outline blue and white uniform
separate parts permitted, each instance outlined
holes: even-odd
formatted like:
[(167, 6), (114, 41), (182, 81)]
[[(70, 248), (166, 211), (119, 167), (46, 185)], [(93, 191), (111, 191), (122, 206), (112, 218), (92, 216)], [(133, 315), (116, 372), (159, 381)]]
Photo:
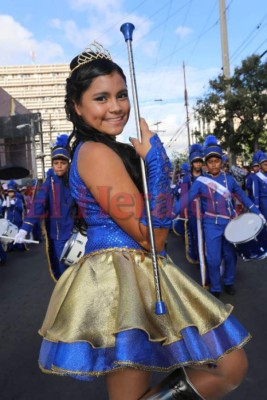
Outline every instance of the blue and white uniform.
[(264, 215), (265, 219), (267, 219), (267, 173), (262, 172), (264, 171), (260, 171), (255, 174), (254, 183), (255, 187), (254, 191), (255, 200), (255, 204), (259, 207), (261, 213)]
[[(8, 221), (17, 226), (18, 229), (20, 229), (24, 218), (24, 204), (21, 198), (20, 192), (19, 194), (17, 190), (17, 185), (15, 181), (11, 180), (7, 185), (7, 192), (12, 191), (15, 195), (11, 198), (7, 197), (5, 203), (6, 203), (6, 207), (5, 216)], [(13, 244), (13, 242), (7, 244), (7, 251), (12, 251), (13, 249), (17, 249), (22, 251), (26, 250), (26, 248), (24, 244), (19, 243)]]
[(65, 244), (70, 237), (72, 233), (74, 222), (72, 214), (73, 199), (70, 192), (69, 186), (64, 182), (63, 178), (58, 177), (51, 168), (48, 172), (46, 180), (37, 192), (28, 214), (23, 223), (21, 228), (29, 233), (31, 232), (35, 224), (41, 220), (45, 220), (46, 238), (48, 245), (48, 260), (51, 275), (56, 281), (66, 269), (66, 265), (59, 260)]
[[(195, 204), (191, 205), (194, 207), (194, 212), (189, 213), (189, 191), (192, 185), (197, 178), (191, 172), (184, 176), (181, 185), (180, 203), (181, 205), (181, 214), (185, 219), (185, 245), (186, 257), (189, 262), (195, 264), (199, 263), (198, 239), (197, 222), (197, 217), (196, 208)], [(203, 175), (201, 172), (201, 176)]]
[(253, 154), (251, 165), (251, 169), (252, 168), (258, 167), (256, 171), (254, 170), (248, 174), (245, 181), (245, 185), (248, 195), (249, 198), (257, 205), (258, 205), (258, 192), (257, 195), (257, 200), (255, 197), (255, 183), (257, 179), (256, 177), (256, 173), (258, 172), (260, 164), (259, 161), (260, 156), (264, 153), (263, 152), (259, 150)]
[(261, 151), (258, 159), (259, 159), (260, 170), (255, 174), (254, 181), (254, 191), (255, 203), (259, 208), (261, 213), (264, 215), (265, 219), (267, 219), (267, 173), (265, 172), (261, 169), (261, 165), (263, 162), (267, 163), (267, 154)]
[(221, 292), (221, 285), (220, 267), (222, 259), (225, 261), (225, 268), (223, 280), (225, 285), (231, 285), (235, 282), (237, 255), (234, 246), (225, 239), (224, 235), (224, 231), (230, 220), (236, 216), (232, 199), (232, 195), (236, 196), (241, 203), (252, 213), (261, 214), (255, 205), (246, 195), (231, 175), (221, 172), (216, 178), (208, 174), (202, 177), (198, 177), (192, 186), (189, 193), (189, 202), (191, 205), (195, 198), (200, 198), (201, 206), (202, 222), (205, 240), (205, 253), (208, 272), (208, 279), (210, 283), (210, 288), (211, 292)]

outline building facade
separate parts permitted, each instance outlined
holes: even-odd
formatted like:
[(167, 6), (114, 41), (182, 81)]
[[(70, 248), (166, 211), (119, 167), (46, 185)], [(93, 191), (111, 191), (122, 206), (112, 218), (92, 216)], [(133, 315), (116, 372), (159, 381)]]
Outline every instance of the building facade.
[[(66, 79), (69, 75), (69, 64), (52, 64), (50, 65), (34, 65), (12, 66), (0, 66), (0, 86), (27, 109), (32, 113), (41, 113), (41, 134), (36, 135), (36, 168), (38, 177), (42, 178), (42, 156), (44, 156), (44, 165), (46, 171), (51, 165), (51, 146), (56, 139), (58, 134), (65, 133), (69, 134), (72, 129), (72, 124), (66, 118), (64, 106), (65, 89)], [(40, 138), (41, 135), (43, 140), (42, 149)]]

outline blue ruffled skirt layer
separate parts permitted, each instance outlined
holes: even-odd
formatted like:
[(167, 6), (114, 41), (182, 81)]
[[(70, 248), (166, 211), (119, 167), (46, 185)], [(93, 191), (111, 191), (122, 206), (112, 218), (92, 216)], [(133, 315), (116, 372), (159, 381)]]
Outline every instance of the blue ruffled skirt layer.
[(215, 363), (225, 354), (244, 345), (249, 340), (250, 335), (231, 314), (232, 306), (223, 304), (198, 285), (171, 262), (164, 258), (159, 258), (160, 274), (162, 296), (168, 311), (163, 315), (155, 315), (155, 295), (152, 263), (150, 257), (142, 252), (134, 250), (113, 249), (108, 251), (86, 255), (79, 263), (68, 268), (58, 282), (52, 295), (43, 325), (39, 332), (43, 337), (39, 360), (40, 367), (44, 372), (70, 376), (78, 379), (89, 380), (117, 369), (129, 367), (153, 371), (170, 371), (182, 365)]

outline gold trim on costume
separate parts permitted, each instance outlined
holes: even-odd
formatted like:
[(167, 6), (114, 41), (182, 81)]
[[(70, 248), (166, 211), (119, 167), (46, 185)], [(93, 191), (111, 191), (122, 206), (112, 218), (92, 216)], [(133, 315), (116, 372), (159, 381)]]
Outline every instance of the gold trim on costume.
[[(100, 251), (85, 255), (82, 259), (68, 268), (61, 277), (56, 286), (51, 298), (43, 325), (39, 331), (40, 335), (51, 341), (62, 341), (68, 343), (79, 341), (89, 342), (94, 347), (106, 348), (113, 347), (116, 333), (132, 329), (140, 329), (147, 333), (149, 340), (159, 342), (163, 345), (167, 345), (181, 339), (183, 329), (189, 326), (196, 326), (201, 336), (220, 325), (228, 318), (232, 311), (233, 306), (223, 304), (165, 257), (159, 257), (160, 261), (159, 267), (162, 293), (162, 297), (166, 305), (167, 313), (159, 316), (155, 314), (155, 292), (152, 260), (148, 253), (142, 250), (126, 249), (119, 248)], [(77, 286), (79, 282), (79, 296), (77, 296)], [(142, 262), (143, 254), (147, 255)], [(87, 315), (86, 322), (83, 315)], [(64, 329), (61, 328), (64, 320)], [(99, 299), (96, 304), (95, 298)]]
[[(197, 328), (201, 336), (215, 329), (226, 321), (234, 308), (230, 305), (225, 305), (205, 290), (181, 270), (166, 257), (159, 256), (159, 269), (162, 293), (162, 297), (166, 305), (167, 313), (163, 315), (156, 315), (155, 310), (155, 292), (152, 261), (149, 252), (141, 249), (117, 248), (99, 250), (86, 255), (79, 261), (68, 268), (57, 283), (51, 297), (45, 319), (39, 333), (45, 340), (56, 343), (60, 342), (67, 343), (83, 342), (89, 344), (96, 349), (113, 349), (116, 345), (116, 334), (134, 329), (140, 330), (146, 333), (149, 341), (159, 343), (164, 347), (176, 342), (183, 340), (183, 329), (193, 326)], [(52, 365), (52, 370), (46, 370), (40, 366), (43, 372), (59, 375), (101, 376), (123, 368), (134, 368), (151, 371), (168, 372), (182, 365), (202, 365), (216, 362), (226, 354), (242, 347), (251, 337), (248, 333), (246, 338), (238, 345), (229, 349), (217, 359), (209, 359), (172, 365), (166, 368), (136, 364), (130, 361), (113, 361), (118, 367), (109, 371), (97, 372), (71, 371), (62, 369)]]
[(250, 334), (242, 343), (229, 349), (219, 357), (216, 359), (206, 359), (198, 362), (194, 361), (183, 362), (174, 364), (168, 367), (161, 367), (144, 365), (132, 362), (133, 361), (114, 361), (115, 367), (110, 370), (103, 371), (99, 372), (92, 371), (88, 372), (72, 370), (63, 369), (58, 367), (54, 365), (51, 366), (51, 370), (46, 369), (39, 363), (39, 367), (42, 372), (48, 374), (65, 376), (69, 375), (76, 376), (93, 376), (97, 377), (104, 376), (116, 371), (123, 369), (132, 368), (137, 369), (142, 371), (159, 372), (168, 373), (178, 368), (188, 366), (202, 366), (210, 364), (215, 364), (226, 355), (230, 353), (235, 350), (241, 349), (251, 338)]
[(47, 259), (48, 267), (49, 272), (50, 276), (55, 283), (57, 282), (57, 281), (52, 271), (52, 267), (49, 254), (49, 243), (47, 231), (45, 226), (45, 222), (43, 220), (41, 225), (42, 229), (42, 232), (45, 238), (45, 250)]
[(173, 220), (172, 223), (172, 229), (175, 234), (179, 237), (183, 236), (182, 235), (176, 231), (175, 226), (174, 228), (175, 222), (175, 220)]

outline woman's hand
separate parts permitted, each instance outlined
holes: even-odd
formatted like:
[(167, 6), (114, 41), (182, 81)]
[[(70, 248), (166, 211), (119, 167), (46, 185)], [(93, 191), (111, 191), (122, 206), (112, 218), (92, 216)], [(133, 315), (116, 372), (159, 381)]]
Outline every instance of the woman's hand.
[(130, 138), (130, 141), (135, 149), (138, 155), (144, 160), (147, 154), (151, 147), (150, 140), (150, 138), (155, 134), (150, 131), (146, 122), (143, 118), (140, 118), (140, 123), (141, 133), (142, 137), (141, 142), (136, 138)]

